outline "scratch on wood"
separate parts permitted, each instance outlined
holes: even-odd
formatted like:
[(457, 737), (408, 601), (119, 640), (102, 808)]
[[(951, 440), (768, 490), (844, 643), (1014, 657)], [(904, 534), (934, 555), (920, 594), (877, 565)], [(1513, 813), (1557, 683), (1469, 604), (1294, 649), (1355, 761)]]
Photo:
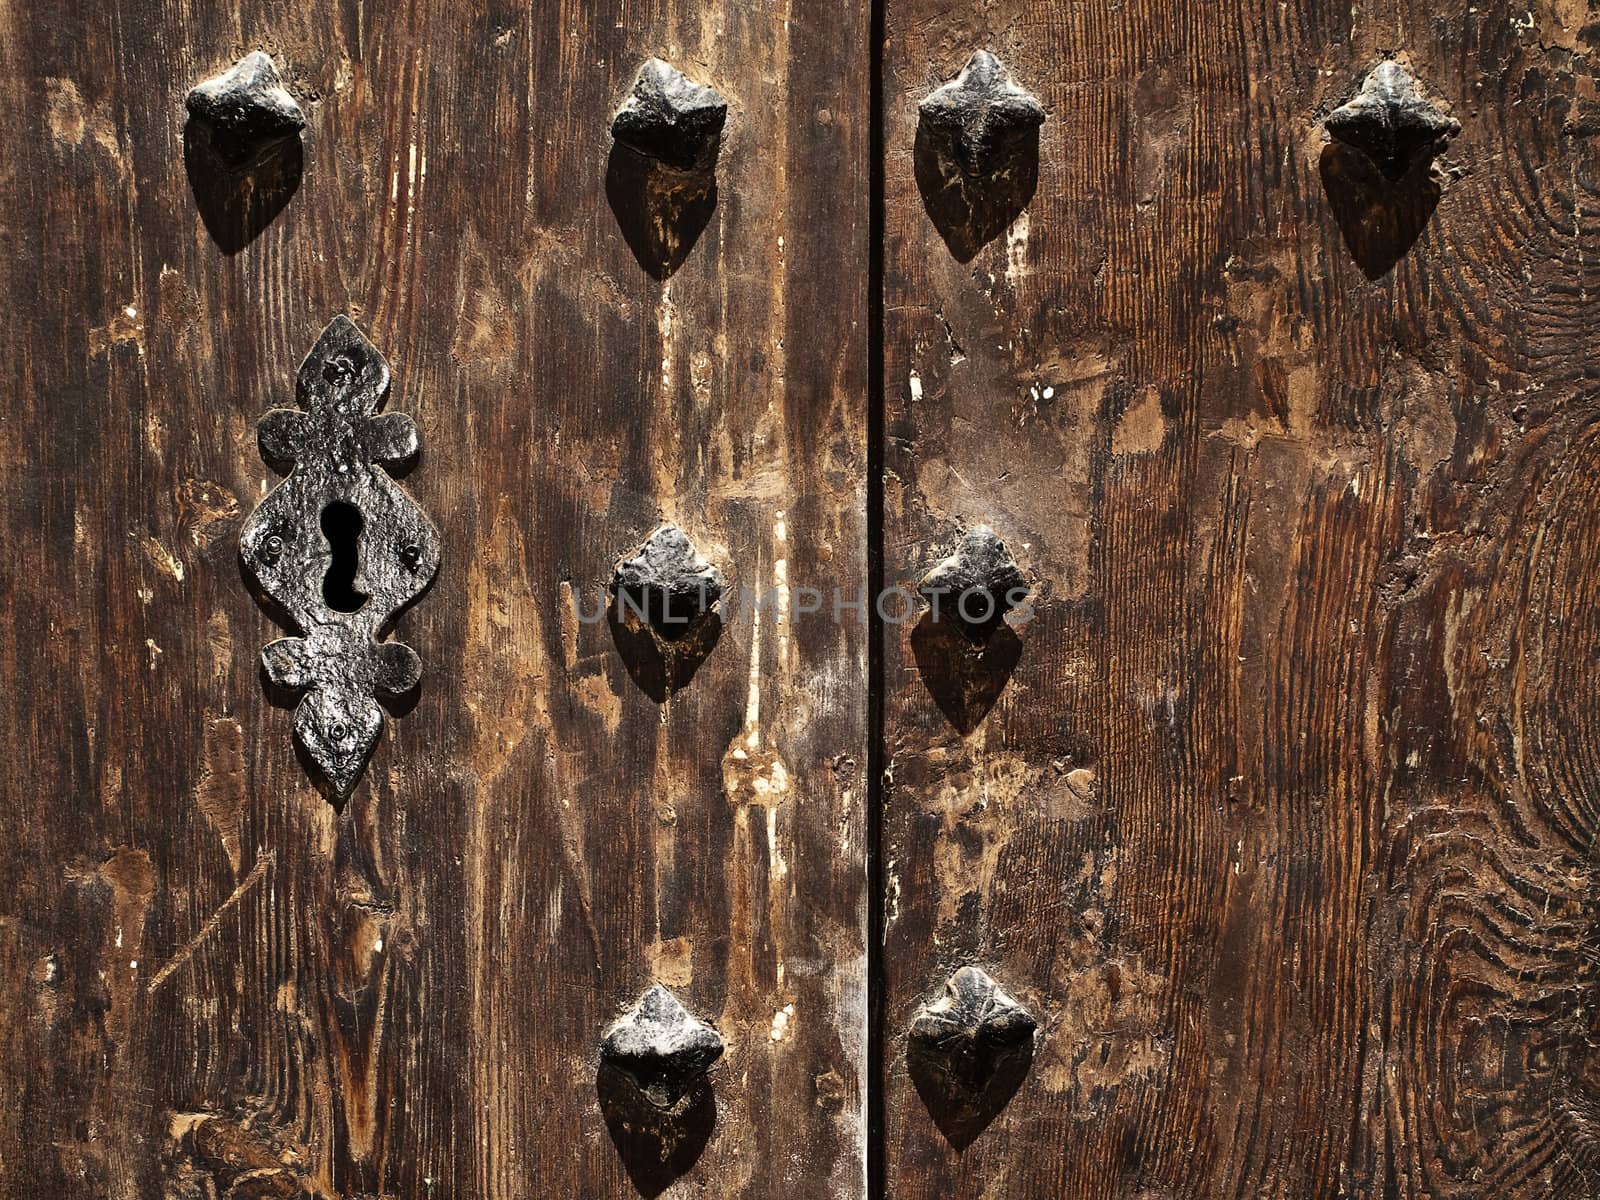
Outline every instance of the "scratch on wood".
[(268, 868), (275, 861), (275, 852), (269, 850), (258, 859), (248, 875), (210, 916), (200, 929), (178, 953), (153, 976), (147, 988), (147, 993), (154, 993), (161, 984), (190, 958), (198, 948), (216, 929), (225, 915), (235, 906), (246, 892), (264, 877)]

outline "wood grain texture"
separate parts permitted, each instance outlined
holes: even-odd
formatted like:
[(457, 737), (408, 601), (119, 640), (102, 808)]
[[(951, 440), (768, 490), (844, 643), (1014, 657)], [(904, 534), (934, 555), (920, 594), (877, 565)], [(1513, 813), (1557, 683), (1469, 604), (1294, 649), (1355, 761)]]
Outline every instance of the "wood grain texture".
[[(128, 1198), (633, 1196), (595, 1097), (600, 1032), (655, 979), (666, 983), (727, 1040), (712, 1140), (673, 1195), (853, 1197), (862, 1194), (865, 1021), (865, 627), (766, 614), (730, 621), (698, 675), (663, 706), (635, 686), (605, 626), (574, 617), (574, 592), (591, 613), (615, 559), (670, 517), (740, 585), (864, 583), (866, 281), (838, 268), (866, 254), (868, 66), (863, 6), (780, 3), (148, 3), (106, 0), (41, 13), (0, 4), (7, 127), (0, 176), (6, 390), (0, 500), (7, 536), (0, 586), (13, 633), (0, 647), (6, 828), (1, 855), (0, 1195)], [(350, 313), (394, 367), (394, 407), (417, 417), (426, 450), (405, 486), (441, 528), (445, 562), (436, 586), (399, 624), (427, 666), (416, 708), (392, 721), (349, 805), (339, 812), (312, 789), (290, 749), (291, 714), (263, 695), (256, 654), (279, 631), (246, 592), (236, 556), (240, 523), (274, 479), (256, 455), (254, 421), (291, 397), (293, 369), (335, 312)], [(716, 210), (699, 243), (666, 285), (647, 276), (620, 235), (605, 193), (610, 114), (651, 53), (715, 84), (731, 101)], [(204, 227), (184, 171), (183, 100), (188, 88), (255, 47), (272, 53), (308, 117), (303, 181), (281, 214), (237, 254), (223, 254)]]
[[(895, 0), (886, 48), (885, 549), (890, 578), (910, 585), (954, 543), (957, 524), (991, 523), (1037, 582), (1016, 665), (988, 716), (963, 735), (933, 692), (992, 693), (991, 667), (927, 656), (910, 624), (886, 636), (886, 1165), (889, 1196), (954, 1198), (1569, 1197), (1600, 1195), (1600, 1090), (1595, 1063), (1596, 610), (1600, 296), (1599, 12), (1581, 3), (1225, 4)], [(1319, 118), (1385, 54), (1398, 53), (1464, 125), (1441, 167), (1448, 183), (1420, 238), (1392, 272), (1370, 281), (1349, 255), (1321, 180)], [(966, 265), (955, 261), (925, 211), (911, 167), (917, 100), (987, 47), (1046, 105), (1037, 191), (1024, 216)], [(979, 962), (1042, 1020), (1037, 1058), (1009, 1107), (962, 1153), (940, 1136), (907, 1075), (903, 1037), (916, 1008), (965, 962)]]

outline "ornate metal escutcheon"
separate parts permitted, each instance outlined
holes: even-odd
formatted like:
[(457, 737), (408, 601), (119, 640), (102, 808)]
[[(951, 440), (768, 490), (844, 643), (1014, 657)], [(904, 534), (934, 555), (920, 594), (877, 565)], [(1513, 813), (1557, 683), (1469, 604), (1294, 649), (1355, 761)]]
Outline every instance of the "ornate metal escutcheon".
[(288, 474), (247, 520), (241, 536), (241, 558), (252, 579), (285, 612), (297, 635), (268, 644), (261, 657), (270, 682), (300, 694), (294, 729), (302, 747), (339, 798), (349, 794), (381, 733), (383, 717), (375, 696), (403, 696), (420, 683), (421, 661), (408, 645), (383, 639), (396, 616), (428, 587), (440, 564), (439, 537), (431, 521), (381, 466), (412, 460), (420, 446), (415, 422), (405, 414), (379, 412), (389, 389), (390, 371), (384, 357), (348, 318), (340, 314), (327, 325), (295, 376), (298, 409), (272, 409), (258, 423), (258, 441), (263, 460)]

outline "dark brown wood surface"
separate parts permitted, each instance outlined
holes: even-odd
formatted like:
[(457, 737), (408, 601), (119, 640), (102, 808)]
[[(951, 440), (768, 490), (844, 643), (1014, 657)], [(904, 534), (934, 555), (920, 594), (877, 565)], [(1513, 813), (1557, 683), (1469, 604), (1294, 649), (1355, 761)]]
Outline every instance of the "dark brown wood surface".
[[(958, 524), (990, 523), (1036, 578), (1035, 601), (1008, 679), (1006, 651), (972, 662), (940, 652), (906, 624), (885, 636), (886, 1191), (895, 1198), (1527, 1198), (1600, 1196), (1600, 1061), (1594, 1058), (1600, 590), (1600, 149), (1596, 81), (1600, 10), (1582, 3), (1251, 4), (898, 0), (888, 6), (885, 72), (885, 552), (890, 580), (911, 584), (951, 547)], [(1370, 280), (1348, 251), (1323, 181), (1321, 117), (1385, 54), (1399, 54), (1464, 127), (1440, 166), (1448, 183), (1420, 238), (1392, 271)], [(1037, 191), (1024, 217), (964, 265), (954, 258), (925, 212), (911, 161), (918, 101), (985, 47), (1046, 103)], [(936, 1130), (905, 1069), (903, 1036), (916, 1007), (965, 962), (980, 962), (1042, 1020), (1038, 1055), (1012, 1103), (961, 1153)]]
[[(715, 1130), (677, 1195), (852, 1197), (862, 1194), (866, 1021), (866, 626), (767, 613), (730, 619), (698, 675), (663, 705), (635, 684), (606, 624), (583, 624), (613, 566), (663, 519), (676, 520), (740, 587), (865, 583), (867, 282), (868, 141), (867, 10), (857, 3), (177, 3), (101, 2), (0, 9), (7, 131), (0, 166), (0, 298), (5, 302), (2, 519), (4, 835), (0, 840), (0, 1195), (24, 1197), (606, 1197), (638, 1192), (596, 1101), (597, 1046), (603, 1027), (657, 979), (722, 1031)], [(348, 312), (391, 360), (394, 408), (418, 418), (425, 452), (405, 485), (441, 529), (445, 559), (437, 584), (398, 626), (426, 666), (415, 709), (393, 720), (352, 800), (339, 811), (310, 786), (290, 746), (291, 714), (264, 695), (256, 656), (279, 631), (246, 590), (237, 559), (238, 528), (275, 477), (257, 458), (255, 420), (292, 397), (292, 372), (331, 315)], [(666, 285), (641, 269), (607, 203), (609, 120), (640, 63), (655, 53), (719, 88), (732, 102), (715, 211), (698, 243)], [(208, 233), (184, 168), (184, 93), (252, 48), (272, 54), (307, 113), (303, 180), (280, 214), (235, 254)]]
[[(1600, 1000), (1595, 991), (1600, 472), (1600, 13), (1592, 3), (1319, 5), (895, 0), (883, 15), (883, 423), (868, 428), (870, 12), (865, 4), (176, 4), (0, 8), (7, 127), (0, 176), (6, 395), (0, 406), (5, 802), (0, 909), (0, 1196), (127, 1198), (682, 1196), (859, 1197), (872, 1158), (899, 1198), (1523, 1198), (1600, 1196)], [(238, 528), (275, 477), (257, 457), (253, 427), (334, 312), (356, 318), (394, 368), (393, 408), (419, 419), (425, 454), (405, 484), (443, 533), (439, 583), (399, 623), (427, 674), (342, 809), (309, 784), (256, 664), (275, 627), (240, 577)], [(968, 525), (992, 524), (1033, 578), (1032, 619), (976, 657), (915, 621), (883, 628), (882, 975), (868, 978), (869, 638), (856, 610), (830, 611), (867, 583), (869, 440), (882, 449), (886, 583), (912, 585)], [(925, 211), (913, 159), (917, 101), (986, 47), (1047, 105), (1037, 187), (1023, 217), (962, 263)], [(664, 56), (731, 99), (715, 211), (669, 281), (653, 279), (625, 239), (629, 181), (609, 161), (608, 116), (649, 54)], [(723, 1033), (715, 1128), (681, 1180), (626, 1155), (596, 1097), (597, 1041), (607, 1022), (658, 979)], [(1394, 257), (1342, 229), (1356, 186), (1325, 149), (1319, 120), (1383, 54), (1399, 54), (1462, 124), (1416, 242)], [(302, 180), (242, 246), (202, 219), (208, 179), (184, 158), (183, 93), (254, 48), (272, 53), (307, 113)], [(909, 1078), (902, 1039), (915, 1011), (964, 963), (981, 963), (1042, 1022), (1034, 1062), (1016, 1094), (969, 1146), (952, 1145)], [(729, 619), (696, 675), (663, 702), (637, 644), (588, 622), (612, 562), (670, 518), (730, 575)], [(783, 584), (822, 591), (820, 614), (739, 602)], [(881, 989), (881, 1061), (868, 1056), (869, 993)], [(883, 1130), (868, 1130), (868, 1082), (881, 1066)]]

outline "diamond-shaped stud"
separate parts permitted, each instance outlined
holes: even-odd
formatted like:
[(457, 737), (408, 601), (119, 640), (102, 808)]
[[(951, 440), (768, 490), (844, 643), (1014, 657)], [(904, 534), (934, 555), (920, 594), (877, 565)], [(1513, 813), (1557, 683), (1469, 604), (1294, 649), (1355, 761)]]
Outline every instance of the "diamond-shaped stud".
[(920, 582), (918, 591), (928, 600), (934, 621), (953, 620), (972, 640), (981, 641), (999, 625), (1004, 616), (1028, 595), (1027, 579), (999, 537), (984, 525), (967, 532), (952, 555), (938, 563)]
[(601, 1044), (602, 1062), (628, 1078), (651, 1105), (662, 1110), (675, 1107), (723, 1053), (723, 1042), (715, 1029), (691, 1015), (668, 989), (657, 983), (642, 995), (636, 1006), (608, 1029)]
[(696, 83), (662, 60), (652, 58), (643, 65), (628, 97), (612, 121), (613, 139), (639, 153), (683, 171), (708, 170), (716, 160), (727, 111), (727, 102), (714, 88)]
[(1323, 124), (1333, 138), (1363, 152), (1391, 182), (1403, 178), (1418, 161), (1430, 161), (1460, 129), (1460, 124), (1425, 98), (1416, 79), (1404, 66), (1393, 60), (1385, 60), (1368, 72), (1355, 98), (1330, 113)]
[(303, 112), (284, 87), (271, 57), (257, 50), (240, 59), (233, 67), (199, 84), (189, 92), (185, 103), (191, 117), (209, 127), (211, 149), (226, 168), (237, 169), (247, 166), (273, 146), (305, 128)]
[(909, 1033), (910, 1048), (967, 1093), (982, 1093), (1003, 1067), (1030, 1052), (1037, 1023), (1031, 1014), (998, 986), (984, 970), (967, 965), (950, 977), (943, 997), (920, 1008)]
[(684, 531), (669, 523), (657, 529), (635, 554), (619, 563), (615, 569), (612, 585), (620, 613), (643, 618), (665, 641), (678, 641), (722, 598), (724, 583), (721, 572), (701, 556)]
[(973, 54), (958, 76), (922, 100), (919, 111), (925, 127), (942, 137), (962, 170), (970, 176), (990, 175), (1005, 156), (1046, 120), (1045, 110), (1034, 96), (1017, 85), (993, 54), (981, 50)]

